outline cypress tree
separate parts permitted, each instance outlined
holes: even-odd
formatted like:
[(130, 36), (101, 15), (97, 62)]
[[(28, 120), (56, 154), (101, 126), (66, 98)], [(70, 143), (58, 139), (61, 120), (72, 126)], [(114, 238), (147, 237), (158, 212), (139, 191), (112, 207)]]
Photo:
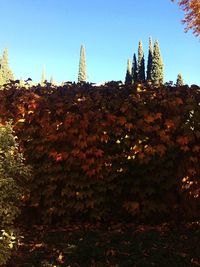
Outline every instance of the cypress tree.
[(3, 53), (3, 56), (0, 62), (0, 85), (6, 84), (7, 83), (11, 80), (14, 80), (14, 76), (9, 66), (8, 53), (8, 49), (6, 48)]
[(53, 84), (54, 84), (54, 80), (52, 75), (50, 78), (50, 83)]
[(137, 63), (136, 54), (134, 53), (132, 65), (132, 75), (133, 81), (135, 84), (138, 80), (137, 81), (138, 74), (138, 70)]
[(177, 75), (176, 86), (183, 86), (184, 84), (183, 77), (182, 79), (182, 74), (180, 73)]
[(150, 36), (149, 41), (149, 51), (148, 56), (147, 71), (147, 80), (150, 81), (151, 81), (151, 71), (152, 67), (153, 51), (153, 46), (152, 39)]
[(44, 86), (45, 82), (45, 69), (43, 64), (42, 69), (41, 81), (41, 85)]
[(142, 43), (143, 42), (139, 41), (138, 54), (138, 81), (140, 82), (144, 82), (145, 80), (145, 66), (144, 55)]
[(80, 53), (79, 68), (78, 78), (78, 82), (86, 82), (86, 64), (85, 49), (83, 45), (81, 45)]
[(132, 83), (132, 74), (131, 65), (131, 61), (132, 60), (128, 59), (127, 64), (127, 68), (125, 80), (125, 84), (128, 84)]
[(2, 58), (0, 58), (0, 85), (3, 85), (4, 83), (2, 75)]
[(164, 67), (161, 55), (158, 41), (156, 40), (154, 45), (153, 54), (152, 64), (151, 75), (151, 79), (153, 83), (153, 84), (158, 85), (163, 83), (164, 77)]

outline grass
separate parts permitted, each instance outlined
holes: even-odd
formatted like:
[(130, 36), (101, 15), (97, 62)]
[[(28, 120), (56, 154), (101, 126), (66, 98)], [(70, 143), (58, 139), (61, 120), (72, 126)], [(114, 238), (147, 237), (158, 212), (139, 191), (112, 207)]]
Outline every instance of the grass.
[(77, 224), (69, 225), (64, 228), (51, 229), (40, 226), (35, 226), (28, 230), (22, 230), (24, 237), (18, 251), (14, 255), (8, 265), (8, 267), (77, 267), (107, 267), (147, 267), (151, 266), (160, 267), (181, 267), (200, 266), (200, 248), (199, 244), (200, 238), (200, 222), (194, 222), (182, 225), (164, 224), (155, 226), (128, 224), (112, 224), (108, 225), (98, 224)]

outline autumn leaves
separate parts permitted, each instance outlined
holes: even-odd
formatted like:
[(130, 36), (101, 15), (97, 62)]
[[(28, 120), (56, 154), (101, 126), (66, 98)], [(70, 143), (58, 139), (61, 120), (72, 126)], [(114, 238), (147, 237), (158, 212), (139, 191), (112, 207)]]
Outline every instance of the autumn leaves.
[(199, 125), (200, 115), (200, 94), (196, 88), (181, 87), (174, 88), (166, 87), (156, 88), (140, 86), (141, 91), (137, 92), (137, 86), (116, 85), (112, 87), (104, 86), (99, 87), (70, 85), (56, 88), (33, 88), (29, 91), (12, 88), (8, 91), (0, 91), (1, 104), (0, 111), (3, 120), (11, 118), (15, 120), (15, 130), (28, 161), (34, 168), (35, 173), (31, 186), (30, 202), (34, 205), (39, 205), (44, 218), (47, 222), (57, 218), (65, 219), (84, 214), (90, 217), (101, 219), (111, 214), (119, 214), (125, 207), (136, 215), (145, 217), (153, 209), (160, 211), (165, 207), (166, 214), (168, 205), (166, 194), (173, 192), (172, 187), (176, 186), (178, 191), (184, 177), (188, 177), (186, 181), (193, 182), (188, 190), (190, 197), (198, 194), (191, 194), (193, 186), (197, 192), (199, 174), (200, 129)]

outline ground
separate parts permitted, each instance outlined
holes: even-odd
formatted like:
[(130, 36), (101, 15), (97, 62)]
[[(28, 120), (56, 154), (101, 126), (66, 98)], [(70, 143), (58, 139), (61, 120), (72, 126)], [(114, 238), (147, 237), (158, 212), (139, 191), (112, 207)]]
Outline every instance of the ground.
[(24, 237), (21, 241), (19, 248), (15, 253), (7, 267), (80, 267), (147, 267), (151, 266), (160, 267), (181, 267), (200, 266), (200, 248), (199, 244), (200, 236), (200, 222), (191, 222), (183, 224), (165, 223), (156, 226), (116, 223), (111, 223), (108, 225), (102, 224), (74, 223), (65, 227), (53, 228), (41, 226), (34, 226), (30, 229), (20, 229)]

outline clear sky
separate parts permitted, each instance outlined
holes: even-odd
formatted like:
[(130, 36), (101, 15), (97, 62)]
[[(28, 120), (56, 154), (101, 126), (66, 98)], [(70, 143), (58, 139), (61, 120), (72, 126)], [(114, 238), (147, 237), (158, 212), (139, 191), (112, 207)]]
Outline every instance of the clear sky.
[(7, 47), (9, 51), (9, 61), (16, 78), (32, 78), (35, 83), (41, 80), (42, 65), (45, 66), (46, 79), (53, 75), (55, 82), (70, 81), (77, 81), (80, 49), (81, 44), (85, 44), (86, 50), (87, 73), (89, 81), (97, 83), (114, 80), (124, 80), (128, 56), (132, 58), (134, 53), (138, 51), (138, 42), (142, 39), (146, 63), (148, 55), (148, 41), (150, 34), (154, 41), (158, 38), (165, 69), (165, 81), (171, 80), (176, 81), (177, 74), (181, 72), (186, 83), (200, 85), (200, 41), (190, 33), (184, 33), (184, 27), (181, 23), (184, 14), (177, 5), (168, 0), (45, 0), (0, 0), (0, 51)]

